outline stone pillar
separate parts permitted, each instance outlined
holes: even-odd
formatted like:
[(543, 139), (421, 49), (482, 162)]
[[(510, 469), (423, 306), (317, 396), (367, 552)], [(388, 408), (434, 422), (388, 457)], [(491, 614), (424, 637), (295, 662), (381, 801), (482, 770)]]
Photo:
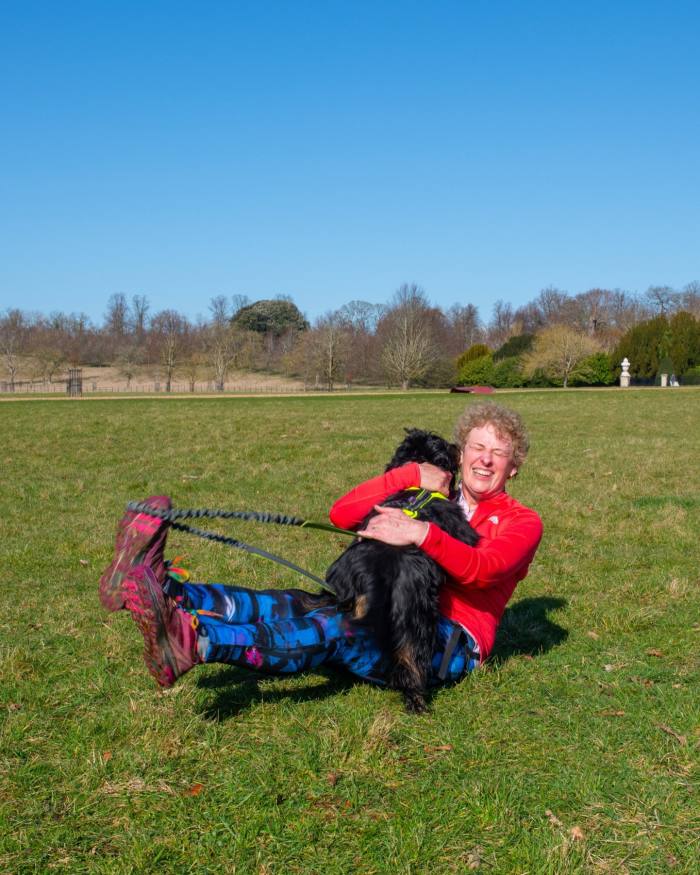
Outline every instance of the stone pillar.
[(668, 385), (668, 374), (664, 373), (660, 373), (660, 383), (661, 387), (667, 387)]
[(620, 387), (625, 388), (630, 387), (631, 376), (629, 372), (630, 363), (626, 356), (621, 363), (622, 371), (620, 377)]

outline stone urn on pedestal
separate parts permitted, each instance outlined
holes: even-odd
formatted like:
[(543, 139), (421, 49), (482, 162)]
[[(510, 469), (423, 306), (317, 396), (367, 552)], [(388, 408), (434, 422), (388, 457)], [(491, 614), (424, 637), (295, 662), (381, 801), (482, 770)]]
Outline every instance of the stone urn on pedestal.
[(630, 363), (626, 356), (621, 363), (622, 371), (620, 377), (620, 387), (625, 388), (630, 387), (631, 376), (629, 372)]

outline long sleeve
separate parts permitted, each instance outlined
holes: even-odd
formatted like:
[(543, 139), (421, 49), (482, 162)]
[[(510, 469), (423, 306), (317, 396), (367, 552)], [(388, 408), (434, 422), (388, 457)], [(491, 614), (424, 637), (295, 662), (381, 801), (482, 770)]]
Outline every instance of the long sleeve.
[[(477, 547), (473, 548), (453, 538), (432, 523), (421, 548), (445, 570), (456, 584), (487, 588), (506, 579), (523, 579), (542, 537), (542, 524), (538, 514), (519, 504), (510, 514), (501, 510), (502, 519), (492, 516), (473, 523), (482, 538)], [(493, 518), (497, 519), (497, 525), (492, 523)]]
[(331, 508), (329, 514), (331, 522), (338, 527), (349, 529), (356, 529), (371, 510), (385, 499), (394, 493), (407, 488), (420, 485), (420, 469), (418, 463), (411, 463), (392, 469), (381, 475), (360, 484), (335, 502)]

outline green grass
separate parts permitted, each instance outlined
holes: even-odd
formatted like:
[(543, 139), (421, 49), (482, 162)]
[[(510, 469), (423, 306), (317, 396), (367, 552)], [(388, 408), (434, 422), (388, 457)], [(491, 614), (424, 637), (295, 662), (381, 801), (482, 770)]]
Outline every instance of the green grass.
[[(513, 393), (499, 398), (523, 412), (532, 433), (532, 452), (512, 491), (544, 517), (545, 537), (528, 579), (517, 588), (489, 665), (458, 685), (438, 691), (425, 718), (406, 716), (399, 696), (330, 672), (273, 680), (219, 665), (194, 670), (170, 691), (160, 692), (142, 665), (140, 639), (127, 614), (107, 615), (96, 600), (96, 580), (111, 556), (114, 528), (127, 500), (165, 491), (179, 505), (280, 511), (322, 520), (332, 499), (382, 467), (407, 425), (448, 431), (467, 399), (443, 394), (361, 397), (64, 401), (26, 401), (0, 405), (2, 439), (0, 654), (0, 873), (44, 872), (403, 873), (697, 872), (700, 853), (699, 747), (700, 583), (699, 521), (700, 392), (683, 390)], [(246, 554), (179, 535), (170, 537), (170, 553), (183, 553), (198, 579), (304, 586), (290, 571)], [(217, 527), (321, 573), (347, 542), (340, 536), (244, 523)]]

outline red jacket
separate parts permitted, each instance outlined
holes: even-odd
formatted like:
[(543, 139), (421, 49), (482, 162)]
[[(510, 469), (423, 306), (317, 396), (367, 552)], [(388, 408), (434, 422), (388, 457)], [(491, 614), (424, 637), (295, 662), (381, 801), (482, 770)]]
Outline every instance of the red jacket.
[[(542, 524), (539, 515), (504, 492), (478, 503), (470, 523), (481, 537), (476, 547), (471, 547), (453, 538), (432, 523), (421, 548), (447, 572), (448, 578), (440, 593), (440, 611), (446, 617), (464, 626), (479, 644), (482, 662), (492, 650), (497, 628), (506, 605), (519, 581), (525, 578), (542, 536)], [(356, 529), (372, 508), (393, 493), (412, 486), (420, 486), (420, 469), (416, 463), (411, 463), (362, 483), (337, 501), (330, 510), (331, 523), (343, 528)]]

